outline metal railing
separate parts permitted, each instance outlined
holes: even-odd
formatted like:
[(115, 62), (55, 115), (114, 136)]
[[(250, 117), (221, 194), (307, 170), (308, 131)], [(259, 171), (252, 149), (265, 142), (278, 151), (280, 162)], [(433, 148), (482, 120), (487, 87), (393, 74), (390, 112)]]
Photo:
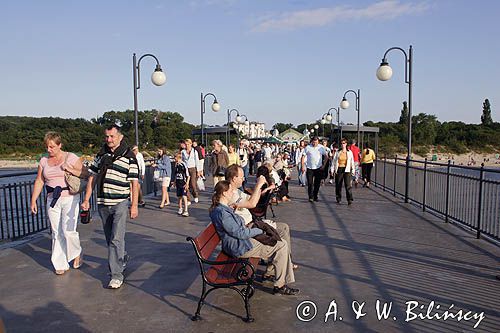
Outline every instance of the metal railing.
[[(31, 171), (29, 172), (19, 172), (0, 175), (0, 180), (8, 180), (9, 182), (0, 186), (0, 240), (17, 239), (49, 228), (49, 223), (47, 215), (47, 195), (45, 187), (37, 200), (38, 214), (31, 214), (31, 198), (37, 171)], [(153, 180), (153, 168), (147, 166), (145, 172), (145, 178), (142, 186), (142, 190), (144, 195), (157, 192), (157, 185)], [(96, 212), (97, 208), (96, 201), (96, 191), (93, 192), (90, 202), (92, 211)], [(30, 180), (18, 180), (24, 178), (33, 178)], [(81, 201), (85, 194), (81, 193)]]
[[(500, 169), (486, 168), (482, 164), (480, 168), (467, 166), (455, 165), (450, 161), (445, 164), (426, 160), (412, 160), (409, 166), (408, 198), (409, 202), (419, 205), (423, 211), (429, 211), (441, 217), (447, 222), (454, 222), (468, 227), (476, 231), (476, 237), (480, 238), (481, 234), (487, 235), (497, 240), (500, 240)], [(373, 182), (376, 186), (397, 196), (404, 198), (406, 175), (406, 159), (396, 158), (389, 159), (385, 157), (375, 161)]]

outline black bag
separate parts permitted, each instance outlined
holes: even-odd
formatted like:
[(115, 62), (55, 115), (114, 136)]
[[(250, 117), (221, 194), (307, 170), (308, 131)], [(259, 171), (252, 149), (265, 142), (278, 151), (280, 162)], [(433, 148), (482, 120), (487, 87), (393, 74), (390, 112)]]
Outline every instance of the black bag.
[(227, 167), (221, 166), (217, 166), (215, 173), (215, 176), (222, 177), (224, 177), (225, 176), (226, 168)]
[(255, 220), (254, 219), (252, 228), (258, 228), (264, 231), (264, 233), (258, 235), (253, 237), (255, 239), (265, 245), (271, 246), (275, 246), (277, 242), (277, 241), (281, 241), (281, 238), (275, 228), (261, 220)]

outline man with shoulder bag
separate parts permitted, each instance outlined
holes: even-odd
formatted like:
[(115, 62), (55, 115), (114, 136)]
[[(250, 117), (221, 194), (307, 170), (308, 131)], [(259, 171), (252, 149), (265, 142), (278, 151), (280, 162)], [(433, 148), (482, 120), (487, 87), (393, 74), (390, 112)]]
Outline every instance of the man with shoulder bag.
[[(107, 287), (114, 289), (120, 288), (124, 279), (123, 272), (126, 266), (128, 259), (125, 249), (125, 237), (127, 214), (132, 220), (138, 216), (138, 175), (138, 166), (135, 156), (124, 141), (119, 125), (110, 125), (105, 130), (105, 139), (106, 143), (96, 157), (89, 170), (90, 174), (84, 200), (81, 205), (83, 210), (88, 210), (90, 206), (89, 202), (94, 184), (97, 183), (97, 201), (99, 214), (101, 218), (108, 248), (108, 261), (111, 274), (111, 279)], [(131, 203), (129, 212), (129, 199)]]

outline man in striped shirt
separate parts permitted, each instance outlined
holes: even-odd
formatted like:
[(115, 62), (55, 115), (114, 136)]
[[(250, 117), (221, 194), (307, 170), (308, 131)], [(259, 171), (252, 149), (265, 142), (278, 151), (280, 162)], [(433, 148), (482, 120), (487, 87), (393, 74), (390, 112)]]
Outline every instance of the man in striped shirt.
[(89, 169), (90, 173), (84, 200), (81, 205), (82, 210), (88, 210), (90, 206), (89, 202), (92, 192), (94, 183), (97, 182), (97, 201), (99, 214), (101, 218), (108, 247), (108, 259), (111, 277), (108, 287), (112, 289), (120, 288), (124, 278), (123, 273), (128, 257), (125, 250), (125, 235), (129, 196), (131, 203), (129, 215), (132, 220), (138, 216), (138, 165), (134, 154), (122, 140), (123, 136), (118, 125), (111, 125), (105, 129), (105, 144)]

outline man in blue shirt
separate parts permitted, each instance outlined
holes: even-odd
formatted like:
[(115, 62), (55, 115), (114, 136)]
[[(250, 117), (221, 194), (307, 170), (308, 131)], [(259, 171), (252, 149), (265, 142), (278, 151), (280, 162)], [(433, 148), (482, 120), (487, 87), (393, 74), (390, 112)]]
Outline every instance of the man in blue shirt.
[(309, 145), (303, 150), (301, 160), (302, 170), (306, 170), (306, 174), (308, 187), (309, 202), (318, 201), (318, 195), (321, 182), (324, 170), (328, 161), (326, 149), (321, 145), (319, 145), (319, 139), (316, 135), (311, 141), (310, 145)]

